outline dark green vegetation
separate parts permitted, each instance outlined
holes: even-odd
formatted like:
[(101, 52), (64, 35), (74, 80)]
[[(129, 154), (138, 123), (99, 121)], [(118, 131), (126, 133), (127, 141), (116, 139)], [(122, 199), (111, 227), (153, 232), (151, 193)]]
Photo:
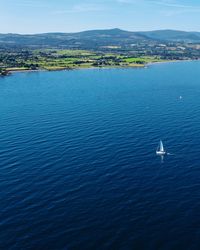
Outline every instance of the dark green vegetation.
[(116, 29), (104, 30), (88, 31), (76, 33), (51, 33), (34, 35), (0, 34), (0, 74), (6, 74), (10, 70), (34, 70), (43, 69), (52, 70), (69, 69), (89, 67), (140, 67), (151, 62), (159, 62), (173, 60), (186, 60), (190, 59), (194, 60), (200, 58), (200, 33), (196, 32), (187, 32), (166, 30), (162, 31), (142, 32), (130, 32)]
[(78, 68), (101, 67), (143, 67), (146, 63), (162, 61), (159, 57), (153, 56), (144, 56), (136, 57), (130, 54), (112, 53), (95, 52), (91, 51), (81, 50), (70, 50), (52, 49), (26, 50), (17, 49), (11, 50), (1, 51), (0, 59), (2, 67), (8, 71), (13, 70), (13, 71), (20, 70), (36, 70), (38, 69), (51, 70), (74, 69)]
[(1, 76), (5, 76), (8, 75), (9, 71), (6, 69), (0, 68), (0, 74)]

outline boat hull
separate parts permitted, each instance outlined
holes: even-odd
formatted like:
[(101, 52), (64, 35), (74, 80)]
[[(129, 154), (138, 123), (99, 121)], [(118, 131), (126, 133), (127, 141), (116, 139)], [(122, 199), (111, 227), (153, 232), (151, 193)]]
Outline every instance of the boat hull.
[(159, 155), (165, 155), (167, 153), (164, 151), (156, 151), (156, 154)]

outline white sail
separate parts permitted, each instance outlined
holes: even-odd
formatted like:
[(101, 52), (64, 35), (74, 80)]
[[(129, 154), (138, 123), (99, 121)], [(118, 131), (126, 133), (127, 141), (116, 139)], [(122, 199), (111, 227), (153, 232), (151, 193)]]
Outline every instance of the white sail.
[(160, 142), (156, 151), (157, 156), (158, 155), (161, 155), (162, 156), (166, 154), (166, 150), (165, 152), (164, 147), (162, 142), (160, 139)]
[(158, 151), (163, 152), (164, 152), (164, 149), (162, 141), (160, 141), (160, 150)]

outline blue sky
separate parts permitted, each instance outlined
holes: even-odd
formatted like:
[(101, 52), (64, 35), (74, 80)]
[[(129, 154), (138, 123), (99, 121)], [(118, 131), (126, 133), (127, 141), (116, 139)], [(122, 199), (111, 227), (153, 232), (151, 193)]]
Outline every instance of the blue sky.
[(96, 29), (119, 28), (132, 31), (164, 29), (171, 29), (200, 31), (200, 0), (0, 0), (0, 8), (1, 12), (0, 17), (0, 33), (32, 33), (55, 32), (73, 32), (92, 29)]

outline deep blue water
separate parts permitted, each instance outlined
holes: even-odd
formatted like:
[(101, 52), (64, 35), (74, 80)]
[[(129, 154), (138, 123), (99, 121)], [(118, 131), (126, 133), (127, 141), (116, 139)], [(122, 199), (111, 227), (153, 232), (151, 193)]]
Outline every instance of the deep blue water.
[[(183, 62), (181, 63), (162, 64), (151, 66), (146, 69), (105, 69), (53, 72), (19, 73), (0, 79), (0, 245), (0, 249), (31, 249), (35, 250), (68, 249), (135, 249), (171, 249), (200, 249), (200, 62)], [(163, 162), (155, 153), (160, 138), (171, 155), (165, 157)]]

